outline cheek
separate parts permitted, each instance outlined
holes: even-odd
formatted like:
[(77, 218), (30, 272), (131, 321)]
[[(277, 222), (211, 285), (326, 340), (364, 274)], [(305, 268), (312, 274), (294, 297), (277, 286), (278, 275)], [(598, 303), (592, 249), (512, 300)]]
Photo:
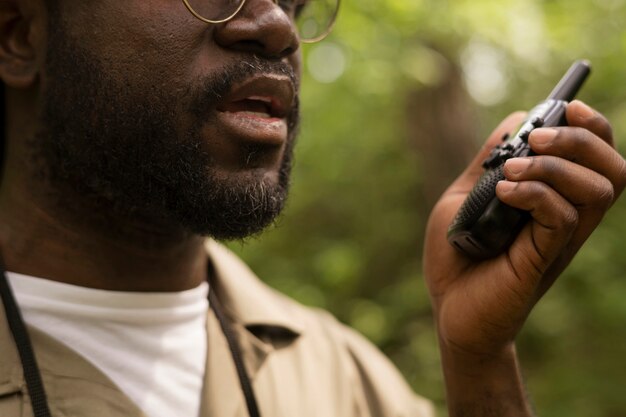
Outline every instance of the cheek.
[[(67, 22), (67, 31), (69, 36), (92, 55), (100, 60), (102, 65), (114, 76), (119, 79), (132, 79), (146, 83), (145, 87), (160, 88), (166, 83), (171, 84), (184, 77), (185, 63), (190, 63), (196, 54), (198, 41), (201, 36), (200, 29), (206, 30), (206, 27), (191, 26), (192, 18), (181, 1), (163, 0), (132, 0), (122, 2), (75, 2), (81, 3), (63, 17)], [(87, 8), (84, 3), (90, 3)]]

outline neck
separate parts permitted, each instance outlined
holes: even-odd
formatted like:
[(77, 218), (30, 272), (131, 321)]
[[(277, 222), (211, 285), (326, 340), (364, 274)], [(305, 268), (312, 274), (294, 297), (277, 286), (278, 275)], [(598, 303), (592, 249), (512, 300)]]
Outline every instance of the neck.
[(64, 210), (41, 195), (24, 190), (35, 190), (39, 188), (18, 180), (19, 175), (9, 174), (21, 171), (7, 167), (0, 192), (0, 243), (6, 270), (85, 287), (124, 291), (178, 291), (194, 288), (207, 278), (207, 258), (202, 237), (183, 232), (179, 228), (167, 227), (156, 222), (141, 222), (136, 219), (110, 218), (105, 214), (99, 215), (92, 210), (80, 210), (78, 195), (71, 199), (74, 205), (73, 210)]
[(33, 165), (33, 156), (26, 138), (34, 137), (40, 129), (37, 119), (39, 98), (34, 88), (28, 93), (7, 91), (11, 105), (7, 105), (5, 150), (0, 187), (0, 252), (7, 270), (66, 283), (94, 288), (130, 291), (179, 291), (196, 287), (207, 278), (207, 258), (202, 237), (188, 233), (159, 219), (148, 222), (144, 219), (111, 214), (113, 210), (107, 210), (86, 201), (84, 197), (72, 189), (59, 190), (44, 181)]

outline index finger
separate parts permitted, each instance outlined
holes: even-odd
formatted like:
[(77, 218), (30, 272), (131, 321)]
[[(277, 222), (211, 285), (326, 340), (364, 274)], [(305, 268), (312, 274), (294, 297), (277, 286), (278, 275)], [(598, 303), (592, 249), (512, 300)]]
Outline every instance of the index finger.
[(571, 126), (584, 128), (590, 131), (614, 147), (614, 141), (612, 128), (610, 122), (601, 114), (579, 100), (574, 100), (566, 107), (566, 118), (569, 125)]

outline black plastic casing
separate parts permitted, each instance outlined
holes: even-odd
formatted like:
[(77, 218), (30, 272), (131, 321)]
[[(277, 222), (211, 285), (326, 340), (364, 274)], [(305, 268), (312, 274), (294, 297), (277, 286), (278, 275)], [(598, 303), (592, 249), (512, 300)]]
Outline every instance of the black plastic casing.
[(546, 100), (533, 108), (515, 135), (508, 137), (504, 142), (493, 149), (490, 156), (483, 164), (486, 170), (464, 201), (448, 230), (448, 242), (471, 258), (484, 259), (496, 256), (508, 248), (522, 228), (531, 217), (527, 212), (511, 207), (501, 202), (495, 195), (495, 187), (500, 180), (504, 180), (503, 165), (507, 159), (534, 155), (527, 142), (528, 137), (533, 130), (540, 127), (566, 126), (565, 112), (568, 102), (573, 99), (590, 72), (590, 64), (586, 61), (582, 60), (574, 63)]

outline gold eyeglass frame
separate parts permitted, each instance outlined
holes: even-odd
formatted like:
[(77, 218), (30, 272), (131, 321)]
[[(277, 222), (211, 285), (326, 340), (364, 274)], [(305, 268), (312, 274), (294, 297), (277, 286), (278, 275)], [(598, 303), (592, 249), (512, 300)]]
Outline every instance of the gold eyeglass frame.
[[(229, 16), (223, 19), (217, 20), (211, 20), (204, 17), (198, 14), (189, 3), (189, 0), (182, 0), (184, 4), (188, 10), (193, 16), (202, 21), (209, 24), (217, 24), (226, 22), (230, 20), (236, 16), (240, 11), (243, 7), (247, 0), (242, 0), (240, 4), (234, 12)], [(326, 37), (332, 30), (335, 24), (338, 13), (340, 8), (341, 0), (337, 0), (337, 4), (327, 29), (320, 35), (314, 38), (308, 39), (300, 39), (300, 42), (305, 43), (314, 43), (320, 41)], [(271, 0), (277, 5), (279, 0)]]

